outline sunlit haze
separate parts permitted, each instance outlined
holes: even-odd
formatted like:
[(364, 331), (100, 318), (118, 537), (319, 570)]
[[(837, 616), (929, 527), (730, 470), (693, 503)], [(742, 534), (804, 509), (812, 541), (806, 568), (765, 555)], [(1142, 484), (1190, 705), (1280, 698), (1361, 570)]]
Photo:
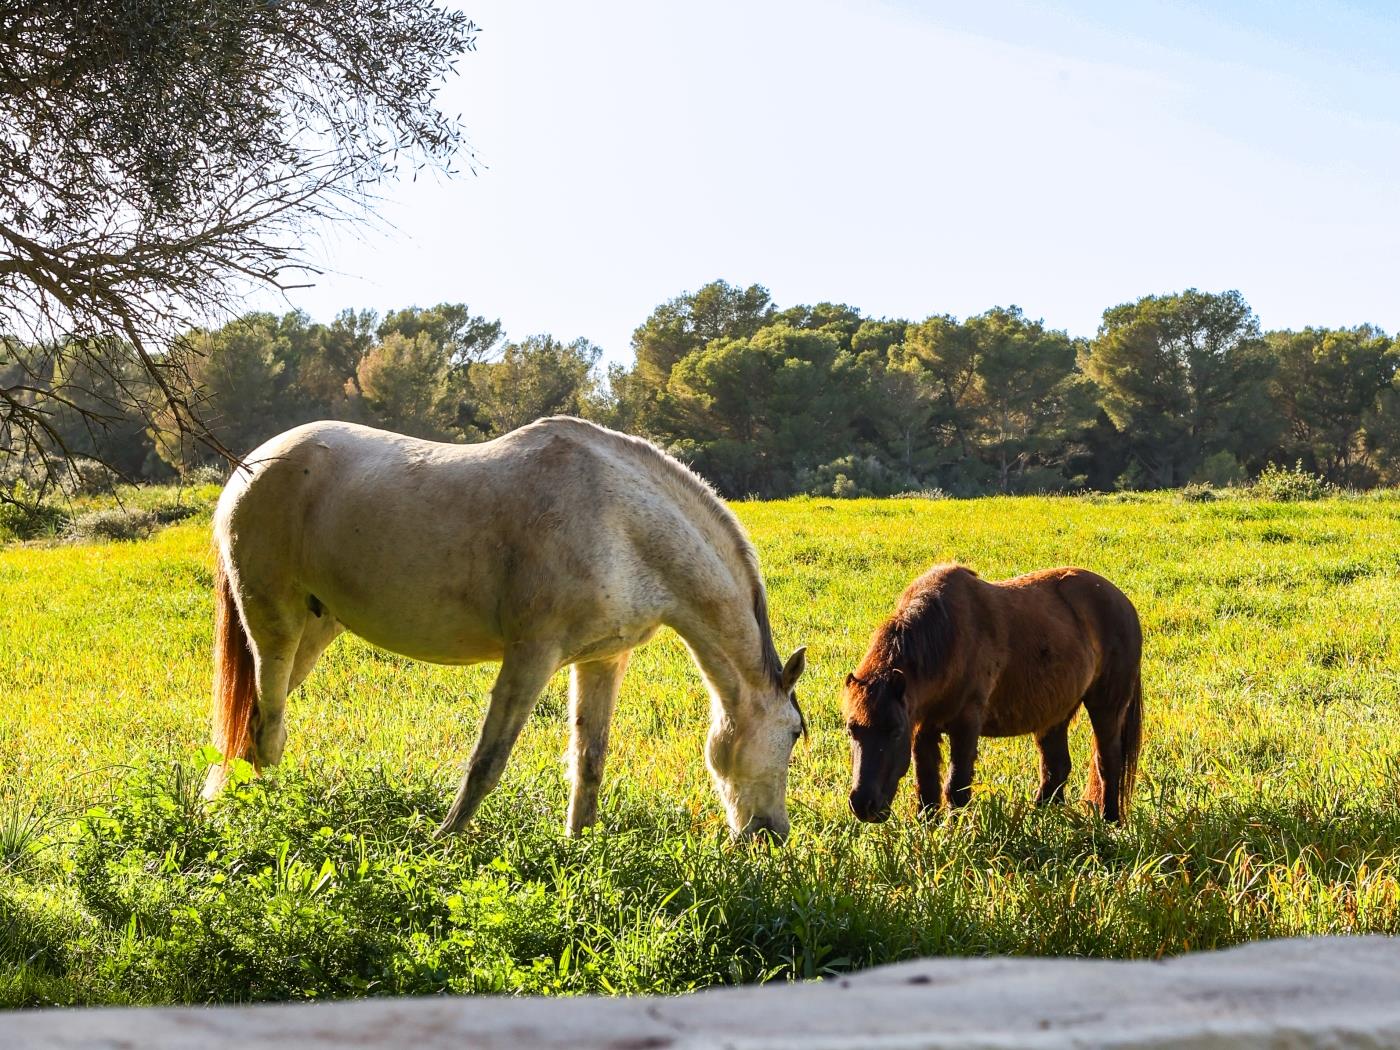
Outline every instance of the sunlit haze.
[(482, 33), (445, 95), (445, 108), (462, 114), (475, 152), (476, 172), (388, 186), (377, 227), (330, 235), (315, 251), (329, 271), (290, 301), (320, 320), (347, 306), (382, 308), (454, 300), (503, 321), (510, 335), (588, 336), (617, 361), (630, 358), (629, 335), (657, 303), (716, 278), (767, 285), (778, 303), (846, 301), (875, 316), (966, 315), (1009, 303), (1074, 334), (1093, 334), (1104, 307), (1156, 291), (1239, 288), (1268, 328), (1366, 323), (1400, 329), (1395, 256), (1400, 219), (1400, 19), (1383, 3), (1014, 3), (580, 3), (479, 1), (466, 6)]

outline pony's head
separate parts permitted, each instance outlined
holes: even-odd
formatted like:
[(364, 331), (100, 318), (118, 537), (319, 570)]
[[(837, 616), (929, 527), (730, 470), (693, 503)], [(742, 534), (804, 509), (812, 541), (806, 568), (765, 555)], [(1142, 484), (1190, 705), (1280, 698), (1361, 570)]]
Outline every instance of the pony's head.
[(856, 672), (847, 676), (842, 706), (852, 749), (852, 787), (849, 798), (852, 810), (860, 820), (878, 822), (888, 819), (899, 782), (910, 766), (914, 715), (908, 693), (912, 684), (917, 699), (926, 696), (929, 690), (942, 688), (950, 676), (955, 637), (951, 607), (945, 592), (950, 581), (975, 575), (961, 566), (938, 566), (911, 584), (902, 595), (896, 613), (876, 630), (869, 648)]
[(796, 696), (795, 684), (805, 669), (805, 647), (797, 650), (773, 679), (758, 687), (743, 686), (737, 699), (721, 708), (716, 706), (706, 749), (707, 764), (726, 809), (731, 830), (736, 837), (766, 836), (782, 842), (789, 832), (786, 798), (788, 768), (794, 744), (807, 730)]
[(861, 821), (882, 822), (888, 818), (899, 783), (911, 763), (911, 720), (905, 693), (906, 679), (899, 669), (887, 668), (861, 677), (850, 673), (846, 679), (842, 708), (851, 742), (852, 766), (852, 785), (849, 800), (852, 811)]

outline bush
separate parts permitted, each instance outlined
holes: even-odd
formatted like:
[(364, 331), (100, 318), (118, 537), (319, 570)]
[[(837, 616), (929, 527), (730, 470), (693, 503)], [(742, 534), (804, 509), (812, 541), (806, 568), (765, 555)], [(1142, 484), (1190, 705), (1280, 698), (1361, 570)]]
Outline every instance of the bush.
[(1191, 482), (1178, 491), (1178, 497), (1181, 502), (1211, 502), (1219, 497), (1211, 481)]
[(912, 479), (899, 478), (893, 470), (876, 456), (859, 456), (854, 454), (843, 457), (804, 473), (799, 479), (799, 486), (807, 495), (843, 498), (857, 498), (885, 496)]
[(940, 500), (949, 498), (942, 488), (935, 487), (904, 491), (893, 494), (892, 499), (915, 499)]
[(1256, 498), (1278, 502), (1289, 502), (1317, 500), (1332, 494), (1336, 490), (1323, 478), (1305, 469), (1300, 459), (1291, 469), (1271, 463), (1264, 469), (1250, 488), (1250, 494)]
[(156, 525), (168, 525), (184, 520), (198, 513), (199, 508), (193, 505), (184, 503), (161, 503), (153, 507), (149, 512), (154, 518)]
[(64, 510), (40, 499), (38, 492), (20, 479), (12, 484), (8, 492), (0, 487), (0, 543), (16, 540), (26, 540), (58, 534), (68, 522), (68, 515)]
[(1229, 451), (1220, 451), (1206, 458), (1192, 477), (1192, 482), (1200, 482), (1219, 488), (1242, 484), (1247, 480), (1247, 473), (1237, 458)]
[(181, 477), (181, 484), (186, 487), (193, 487), (210, 484), (221, 485), (225, 483), (225, 475), (222, 469), (213, 465), (200, 465), (185, 472)]
[(73, 519), (64, 531), (65, 538), (73, 542), (128, 541), (147, 538), (160, 522), (157, 512), (148, 510), (112, 508), (85, 513)]
[(118, 478), (107, 466), (94, 459), (83, 457), (78, 457), (69, 462), (62, 472), (59, 483), (64, 494), (70, 497), (90, 496), (110, 494), (114, 491)]

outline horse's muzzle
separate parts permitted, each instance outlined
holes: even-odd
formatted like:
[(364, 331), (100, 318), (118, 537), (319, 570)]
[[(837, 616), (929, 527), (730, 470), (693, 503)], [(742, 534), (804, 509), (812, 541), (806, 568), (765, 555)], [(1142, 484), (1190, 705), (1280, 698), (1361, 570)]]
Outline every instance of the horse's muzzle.
[(750, 819), (737, 836), (741, 839), (751, 841), (761, 841), (781, 845), (785, 843), (789, 834), (789, 829), (786, 823), (780, 827), (776, 821), (771, 818), (757, 816)]
[(891, 806), (887, 803), (879, 803), (869, 791), (855, 790), (850, 793), (849, 800), (850, 807), (854, 815), (863, 822), (880, 823), (887, 821), (891, 814)]

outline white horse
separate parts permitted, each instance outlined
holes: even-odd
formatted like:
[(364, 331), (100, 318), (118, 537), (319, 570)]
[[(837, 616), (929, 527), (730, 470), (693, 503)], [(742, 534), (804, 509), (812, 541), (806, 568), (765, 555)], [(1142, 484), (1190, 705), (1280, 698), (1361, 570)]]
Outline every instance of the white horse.
[[(501, 661), (476, 747), (439, 835), (462, 829), (495, 784), (541, 690), (557, 669), (570, 664), (570, 835), (594, 822), (615, 698), (631, 651), (665, 624), (685, 639), (712, 697), (706, 760), (735, 835), (787, 835), (786, 775), (794, 742), (805, 729), (793, 689), (806, 664), (802, 648), (783, 665), (772, 642), (765, 589), (753, 547), (735, 516), (694, 473), (650, 444), (579, 419), (546, 418), (483, 445), (442, 444), (340, 422), (307, 423), (272, 439), (250, 454), (225, 487), (213, 518), (217, 551), (214, 740), (221, 753), (263, 766), (279, 762), (285, 745), (284, 704), (341, 629), (406, 657), (447, 664)], [(215, 766), (204, 788), (209, 799), (222, 789), (227, 766)]]

